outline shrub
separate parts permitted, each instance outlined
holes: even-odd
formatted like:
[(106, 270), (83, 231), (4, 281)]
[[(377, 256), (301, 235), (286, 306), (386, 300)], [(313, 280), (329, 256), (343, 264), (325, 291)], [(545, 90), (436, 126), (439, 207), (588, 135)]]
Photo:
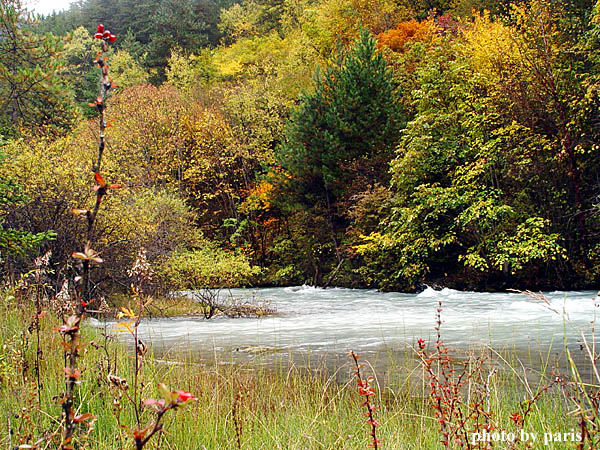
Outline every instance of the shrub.
[(163, 263), (158, 270), (164, 282), (178, 289), (224, 288), (252, 284), (261, 274), (260, 267), (252, 266), (244, 255), (228, 252), (219, 248), (208, 245), (199, 249), (188, 251), (176, 252)]

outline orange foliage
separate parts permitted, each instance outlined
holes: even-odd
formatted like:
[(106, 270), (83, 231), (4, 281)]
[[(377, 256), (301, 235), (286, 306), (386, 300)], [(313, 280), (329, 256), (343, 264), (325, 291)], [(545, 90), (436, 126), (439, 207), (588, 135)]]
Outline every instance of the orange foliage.
[(397, 27), (381, 33), (377, 37), (377, 45), (380, 50), (386, 47), (395, 52), (400, 53), (404, 52), (404, 47), (407, 42), (423, 41), (433, 34), (435, 28), (431, 20), (424, 20), (420, 22), (414, 19), (411, 20), (399, 23)]
[(272, 206), (272, 197), (274, 193), (274, 186), (270, 183), (263, 180), (250, 190), (247, 197), (241, 205), (240, 210), (248, 215), (252, 211), (260, 213), (261, 212), (268, 212)]

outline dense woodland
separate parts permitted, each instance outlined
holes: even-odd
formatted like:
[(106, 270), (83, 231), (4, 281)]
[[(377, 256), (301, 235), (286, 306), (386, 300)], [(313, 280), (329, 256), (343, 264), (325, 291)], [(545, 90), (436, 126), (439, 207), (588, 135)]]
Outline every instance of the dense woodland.
[(81, 270), (71, 256), (82, 240), (85, 225), (71, 211), (95, 201), (89, 176), (99, 133), (93, 101), (98, 93), (96, 24), (102, 23), (118, 36), (108, 62), (116, 89), (107, 106), (105, 179), (125, 186), (106, 197), (95, 233), (104, 264), (93, 273), (96, 289), (106, 291), (128, 285), (127, 269), (143, 246), (157, 274), (156, 284), (168, 289), (244, 285), (285, 285), (305, 283), (411, 291), (426, 282), (462, 289), (556, 289), (597, 287), (600, 280), (600, 5), (588, 0), (535, 0), (518, 2), (487, 0), (79, 0), (66, 12), (36, 19), (16, 0), (0, 0), (0, 247), (3, 275), (13, 277), (29, 268), (32, 258), (49, 250), (56, 288)]

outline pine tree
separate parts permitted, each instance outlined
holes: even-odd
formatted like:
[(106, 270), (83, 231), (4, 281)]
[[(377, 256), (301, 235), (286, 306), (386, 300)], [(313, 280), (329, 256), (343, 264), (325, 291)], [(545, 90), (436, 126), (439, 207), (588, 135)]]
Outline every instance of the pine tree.
[(278, 160), (289, 175), (283, 178), (281, 187), (289, 193), (282, 208), (294, 213), (303, 224), (299, 229), (307, 229), (323, 220), (326, 222), (309, 235), (296, 236), (301, 245), (299, 249), (314, 266), (314, 284), (321, 284), (326, 267), (334, 255), (338, 269), (343, 261), (340, 243), (348, 221), (347, 210), (352, 197), (376, 183), (386, 183), (388, 179), (388, 166), (398, 139), (401, 126), (401, 118), (391, 72), (381, 54), (377, 52), (375, 41), (367, 30), (363, 30), (353, 48), (322, 73), (316, 72), (314, 91), (301, 97), (298, 106), (292, 113), (286, 132), (287, 142), (277, 150)]
[(40, 128), (48, 125), (62, 129), (67, 128), (73, 116), (73, 110), (65, 91), (54, 76), (60, 70), (61, 64), (59, 57), (61, 49), (61, 42), (49, 33), (41, 37), (31, 30), (35, 23), (33, 16), (23, 6), (21, 0), (0, 0), (0, 134), (14, 134), (21, 127)]
[(207, 44), (206, 30), (207, 26), (205, 22), (199, 19), (199, 15), (195, 8), (195, 6), (191, 0), (161, 0), (153, 16), (153, 30), (147, 61), (147, 65), (158, 70), (158, 81), (164, 81), (164, 71), (172, 49), (179, 47), (185, 52), (196, 52)]
[(314, 204), (315, 196), (329, 195), (331, 202), (344, 199), (366, 185), (378, 182), (383, 183), (388, 179), (387, 166), (393, 154), (401, 126), (401, 116), (396, 100), (396, 95), (391, 72), (381, 54), (377, 52), (375, 39), (365, 30), (347, 55), (341, 57), (337, 63), (327, 68), (322, 74), (317, 70), (314, 92), (302, 96), (287, 128), (287, 143), (278, 150), (280, 162), (295, 178), (290, 184), (304, 199), (307, 204)]

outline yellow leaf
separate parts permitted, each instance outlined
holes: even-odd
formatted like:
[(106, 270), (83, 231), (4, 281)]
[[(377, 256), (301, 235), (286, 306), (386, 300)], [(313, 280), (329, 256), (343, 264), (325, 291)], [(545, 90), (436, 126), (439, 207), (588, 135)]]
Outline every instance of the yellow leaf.
[(123, 317), (136, 318), (136, 316), (134, 312), (130, 309), (129, 308), (121, 307), (121, 313), (120, 311), (117, 315), (118, 320), (119, 319)]

